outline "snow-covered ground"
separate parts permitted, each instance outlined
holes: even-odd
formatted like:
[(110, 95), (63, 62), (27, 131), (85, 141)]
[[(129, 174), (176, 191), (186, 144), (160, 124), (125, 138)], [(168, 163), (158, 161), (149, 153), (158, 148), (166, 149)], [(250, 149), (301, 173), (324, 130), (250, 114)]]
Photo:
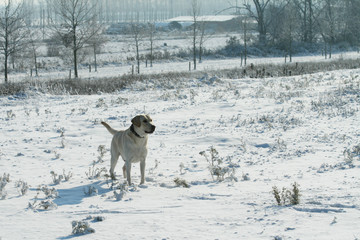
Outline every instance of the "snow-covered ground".
[[(29, 91), (25, 95), (0, 97), (0, 175), (7, 184), (2, 190), (0, 204), (0, 239), (127, 239), (360, 239), (360, 177), (360, 69), (355, 69), (284, 78), (228, 80), (210, 76), (206, 79), (190, 79), (160, 87), (155, 82), (138, 83), (114, 94), (83, 96), (56, 96)], [(112, 183), (105, 175), (109, 169), (111, 136), (99, 121), (104, 120), (117, 129), (124, 129), (130, 126), (131, 117), (145, 112), (151, 115), (157, 127), (155, 133), (149, 137), (145, 186), (138, 186), (140, 173), (138, 163), (132, 168), (134, 186), (124, 186), (121, 174), (121, 160), (116, 170), (119, 181)], [(291, 189), (294, 182), (300, 186), (300, 204), (278, 206), (272, 192), (274, 187)], [(208, 163), (202, 152), (210, 159), (210, 148), (218, 150), (213, 160), (222, 160), (220, 166), (226, 173), (222, 182), (211, 176)], [(83, 221), (96, 231), (85, 235), (72, 235), (72, 221)], [(177, 186), (174, 181), (177, 177), (189, 184), (189, 188)], [(54, 180), (55, 174), (70, 178)], [(100, 151), (101, 145), (105, 145), (105, 154)], [(26, 191), (26, 182), (29, 190), (22, 196), (21, 190)]]
[[(84, 58), (80, 57), (82, 64), (79, 64), (79, 77), (85, 79), (95, 79), (107, 77), (115, 77), (132, 73), (132, 66), (136, 67), (136, 61), (128, 59), (135, 59), (135, 46), (132, 36), (114, 35), (108, 35), (108, 40), (102, 48), (101, 52), (97, 56), (97, 72), (94, 71), (93, 59), (92, 52)], [(37, 61), (43, 66), (39, 69), (39, 74), (36, 78), (34, 68), (31, 76), (30, 66), (34, 60), (30, 59), (23, 60), (22, 65), (27, 66), (23, 72), (11, 72), (9, 75), (9, 82), (28, 81), (37, 81), (63, 79), (68, 78), (70, 70), (73, 78), (73, 68), (69, 60), (65, 61), (58, 57), (47, 57), (47, 47), (44, 45), (37, 49), (39, 56)], [(173, 53), (181, 50), (188, 51), (191, 45), (191, 37), (183, 34), (175, 33), (168, 33), (168, 35), (163, 34), (156, 36), (154, 43), (154, 52), (163, 52)], [(142, 61), (140, 67), (140, 73), (147, 74), (169, 72), (178, 72), (189, 71), (189, 62), (191, 62), (191, 70), (193, 67), (191, 56), (187, 59), (155, 60), (152, 68), (149, 62), (146, 68), (146, 63)], [(207, 59), (205, 56), (202, 63), (197, 63), (197, 70), (204, 71), (210, 70), (229, 69), (241, 66), (241, 58), (229, 58), (217, 59), (213, 58)], [(241, 34), (220, 34), (211, 36), (204, 44), (204, 48), (213, 51), (223, 48), (230, 36), (235, 36), (241, 39)], [(286, 60), (282, 57), (261, 57), (249, 56), (246, 64), (283, 64)], [(319, 55), (294, 56), (292, 60), (294, 62), (330, 61), (329, 59), (325, 60), (323, 56)], [(331, 60), (346, 59), (358, 59), (360, 55), (357, 51), (334, 53)], [(140, 54), (145, 55), (150, 53), (148, 38), (144, 37), (140, 42)], [(89, 71), (88, 64), (92, 65), (91, 73)], [(0, 83), (3, 83), (3, 78), (0, 78)]]
[[(113, 63), (105, 66), (99, 67), (97, 72), (94, 72), (94, 68), (90, 73), (88, 68), (79, 68), (79, 74), (80, 78), (87, 79), (92, 79), (107, 78), (121, 76), (125, 74), (130, 74), (132, 71), (132, 64), (128, 63)], [(150, 67), (148, 62), (148, 67), (146, 67), (145, 63), (141, 63), (140, 70), (141, 74), (148, 74), (172, 72), (180, 72), (189, 71), (189, 61), (166, 61), (156, 62), (156, 60), (152, 68)], [(14, 82), (27, 80), (30, 81), (36, 81), (60, 79), (65, 79), (69, 77), (69, 72), (70, 68), (66, 70), (61, 70), (57, 69), (44, 71), (40, 70), (39, 77), (30, 77), (30, 72), (16, 73), (9, 74), (9, 81)], [(226, 59), (221, 59), (205, 60), (201, 63), (197, 63), (197, 70), (202, 71), (226, 69), (241, 67), (241, 58), (228, 58)], [(257, 58), (248, 58), (247, 64), (284, 64), (284, 58), (280, 57)], [(299, 56), (293, 57), (293, 62), (309, 62), (332, 61), (328, 59), (326, 61), (322, 55), (315, 55), (313, 56)], [(343, 59), (358, 59), (360, 55), (356, 52), (345, 52), (341, 53), (333, 54), (332, 60)], [(192, 61), (191, 63), (191, 69), (193, 68)], [(136, 67), (135, 62), (133, 67)], [(72, 76), (73, 78), (73, 71)]]

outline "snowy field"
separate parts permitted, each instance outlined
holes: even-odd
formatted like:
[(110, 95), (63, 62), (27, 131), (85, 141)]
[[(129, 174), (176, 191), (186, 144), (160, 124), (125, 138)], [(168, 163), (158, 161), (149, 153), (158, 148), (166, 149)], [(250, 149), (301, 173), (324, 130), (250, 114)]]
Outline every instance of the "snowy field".
[[(83, 67), (79, 68), (79, 77), (85, 79), (94, 79), (116, 77), (132, 73), (132, 64), (128, 63), (117, 64), (113, 62), (113, 63), (99, 67), (97, 72), (89, 72), (89, 68)], [(151, 74), (173, 72), (184, 72), (189, 70), (189, 61), (155, 61), (153, 67), (146, 67), (145, 63), (141, 62), (140, 71), (141, 74)], [(44, 72), (41, 69), (38, 77), (30, 77), (30, 72), (16, 73), (12, 73), (9, 77), (9, 82), (15, 82), (27, 80), (28, 81), (36, 81), (60, 79), (68, 79), (70, 66), (67, 70), (54, 69), (50, 71), (48, 70)], [(197, 70), (202, 71), (214, 71), (222, 69), (229, 69), (241, 67), (241, 58), (227, 58), (225, 59), (219, 59), (205, 60), (201, 63), (197, 63)], [(323, 56), (319, 55), (309, 56), (297, 56), (293, 57), (293, 62), (313, 62), (328, 61), (346, 59), (359, 59), (360, 54), (356, 52), (342, 52), (344, 53), (333, 54), (332, 59), (325, 60)], [(266, 58), (250, 57), (247, 62), (247, 65), (254, 64), (284, 64), (284, 58), (280, 57), (270, 57)], [(133, 65), (136, 67), (135, 62)], [(113, 56), (111, 54), (107, 56)], [(192, 63), (191, 61), (191, 66), (193, 67)]]
[[(360, 239), (360, 201), (360, 69), (329, 72), (285, 78), (227, 80), (210, 76), (206, 79), (192, 79), (159, 87), (156, 82), (138, 83), (116, 93), (87, 96), (56, 96), (30, 91), (23, 95), (0, 97), (0, 174), (3, 188), (0, 197), (0, 239), (256, 239)], [(131, 117), (142, 113), (149, 113), (157, 127), (154, 134), (149, 137), (145, 185), (139, 186), (140, 172), (138, 163), (133, 168), (133, 186), (126, 186), (121, 175), (121, 160), (116, 169), (118, 182), (112, 182), (106, 177), (109, 167), (111, 136), (100, 123), (103, 119), (116, 129), (124, 129), (130, 126)], [(273, 187), (291, 189), (294, 183), (298, 184), (300, 192), (300, 203), (296, 205), (286, 203), (279, 207), (273, 194)], [(88, 226), (89, 234), (73, 234), (72, 221), (80, 221)], [(213, 156), (214, 164), (212, 168), (204, 155), (211, 161), (210, 148), (219, 152)], [(210, 169), (221, 169), (222, 176), (212, 176)], [(180, 184), (173, 182), (178, 177)]]
[[(94, 71), (93, 56), (91, 54), (84, 58), (81, 56), (82, 62), (79, 66), (79, 77), (85, 79), (92, 79), (116, 77), (132, 73), (132, 65), (136, 69), (137, 62), (128, 59), (135, 58), (135, 47), (133, 39), (129, 36), (107, 35), (108, 40), (102, 48), (101, 53), (97, 54), (97, 72)], [(47, 47), (44, 45), (38, 48), (38, 61), (42, 67), (39, 70), (39, 74), (36, 78), (34, 68), (31, 76), (30, 66), (26, 67), (24, 71), (12, 72), (9, 75), (9, 82), (28, 81), (38, 81), (60, 79), (67, 79), (71, 69), (73, 78), (73, 68), (69, 61), (56, 57), (47, 57)], [(189, 62), (191, 62), (191, 70), (193, 66), (191, 55), (189, 58), (164, 60), (154, 60), (153, 67), (150, 67), (150, 62), (146, 68), (146, 63), (142, 61), (140, 67), (140, 74), (148, 74), (172, 72), (180, 72), (189, 71)], [(154, 53), (162, 52), (175, 53), (181, 50), (188, 51), (191, 45), (191, 36), (185, 36), (173, 33), (168, 35), (163, 34), (158, 36), (154, 42)], [(204, 71), (210, 71), (222, 69), (231, 69), (237, 67), (241, 67), (241, 58), (211, 58), (203, 57), (203, 63), (197, 63), (197, 70)], [(293, 62), (303, 62), (326, 61), (346, 59), (358, 59), (360, 55), (357, 51), (350, 51), (346, 52), (332, 53), (332, 59), (325, 59), (321, 54), (293, 56)], [(241, 34), (219, 34), (210, 37), (204, 44), (204, 49), (215, 51), (223, 48), (230, 36), (235, 36), (241, 40)], [(285, 61), (283, 57), (264, 57), (248, 56), (247, 64), (284, 64)], [(140, 55), (145, 55), (150, 53), (149, 42), (146, 38), (140, 41)], [(21, 64), (28, 65), (32, 63), (33, 59), (27, 59)], [(88, 64), (92, 64), (92, 70), (90, 73)], [(3, 78), (0, 78), (0, 83), (3, 83)]]

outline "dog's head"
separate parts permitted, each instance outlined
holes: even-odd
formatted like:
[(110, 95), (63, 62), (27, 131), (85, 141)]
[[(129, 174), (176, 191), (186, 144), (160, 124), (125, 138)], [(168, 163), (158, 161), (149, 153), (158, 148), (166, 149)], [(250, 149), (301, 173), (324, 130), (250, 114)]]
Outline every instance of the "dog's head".
[(154, 132), (156, 127), (153, 125), (151, 117), (148, 115), (138, 115), (132, 119), (132, 124), (140, 131), (145, 134), (150, 134)]

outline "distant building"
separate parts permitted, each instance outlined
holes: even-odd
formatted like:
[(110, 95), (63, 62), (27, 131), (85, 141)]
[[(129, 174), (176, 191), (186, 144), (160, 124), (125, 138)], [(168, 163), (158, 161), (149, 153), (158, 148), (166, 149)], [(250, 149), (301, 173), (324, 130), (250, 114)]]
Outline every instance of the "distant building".
[[(240, 30), (239, 28), (240, 20), (241, 18), (237, 15), (207, 15), (205, 16), (198, 16), (197, 18), (197, 22), (206, 24), (205, 25), (205, 27), (206, 31), (223, 32), (235, 31)], [(167, 22), (174, 24), (176, 23), (181, 25), (183, 27), (182, 28), (186, 29), (192, 26), (194, 21), (193, 17), (191, 16), (181, 16), (173, 18), (167, 20)]]
[[(224, 32), (228, 32), (241, 31), (243, 27), (244, 16), (234, 15), (206, 15), (197, 17), (197, 22), (204, 25), (206, 32), (215, 32), (219, 33)], [(194, 23), (192, 16), (180, 16), (174, 18), (168, 19), (164, 21), (158, 21), (154, 23), (156, 27), (157, 31), (172, 31), (174, 30), (185, 31), (189, 30)], [(131, 23), (125, 22), (120, 22), (118, 23), (114, 23), (109, 26), (106, 31), (107, 34), (131, 34)], [(247, 20), (247, 29), (255, 29), (256, 24), (254, 20)], [(145, 29), (148, 27), (146, 22), (140, 22), (139, 24)]]

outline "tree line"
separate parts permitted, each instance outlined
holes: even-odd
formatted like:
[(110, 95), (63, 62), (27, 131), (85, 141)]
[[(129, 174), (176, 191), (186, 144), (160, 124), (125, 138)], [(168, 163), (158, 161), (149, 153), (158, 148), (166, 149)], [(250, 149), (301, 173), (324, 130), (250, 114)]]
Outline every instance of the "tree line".
[[(187, 15), (191, 12), (190, 5), (192, 0), (100, 0), (102, 1), (92, 0), (92, 2), (97, 2), (97, 4), (99, 19), (102, 23), (107, 23), (130, 22), (139, 17), (141, 22), (163, 21), (174, 17)], [(31, 14), (27, 16), (27, 21), (33, 25), (47, 25), (50, 18), (53, 18), (54, 14), (52, 7), (48, 0), (26, 0), (25, 2), (27, 9), (31, 9)], [(199, 0), (203, 6), (203, 14), (210, 15), (214, 14), (225, 5), (228, 5), (227, 1), (211, 0)]]
[[(50, 33), (52, 38), (56, 40), (56, 44), (60, 44), (70, 51), (72, 60), (75, 78), (78, 78), (78, 53), (82, 48), (92, 46), (96, 53), (96, 49), (103, 41), (101, 37), (102, 27), (98, 20), (97, 1), (91, 0), (48, 0), (47, 3), (48, 8), (51, 9), (52, 15), (49, 16), (47, 29)], [(1, 8), (0, 17), (0, 52), (3, 56), (4, 72), (4, 82), (8, 83), (8, 71), (9, 59), (21, 58), (21, 54), (31, 54), (33, 58), (35, 68), (37, 73), (37, 51), (44, 36), (39, 29), (33, 26), (28, 20), (31, 13), (31, 8), (28, 8), (29, 1), (22, 1), (6, 0)]]
[[(285, 51), (291, 57), (296, 43), (306, 44), (311, 46), (314, 43), (323, 43), (325, 52), (331, 59), (332, 47), (336, 44), (343, 43), (352, 46), (358, 47), (360, 42), (360, 0), (245, 0), (242, 5), (238, 6), (232, 5), (229, 9), (236, 9), (238, 13), (244, 14), (248, 19), (255, 20), (257, 24), (258, 44), (264, 46), (275, 46)], [(242, 24), (244, 30), (246, 25)]]

